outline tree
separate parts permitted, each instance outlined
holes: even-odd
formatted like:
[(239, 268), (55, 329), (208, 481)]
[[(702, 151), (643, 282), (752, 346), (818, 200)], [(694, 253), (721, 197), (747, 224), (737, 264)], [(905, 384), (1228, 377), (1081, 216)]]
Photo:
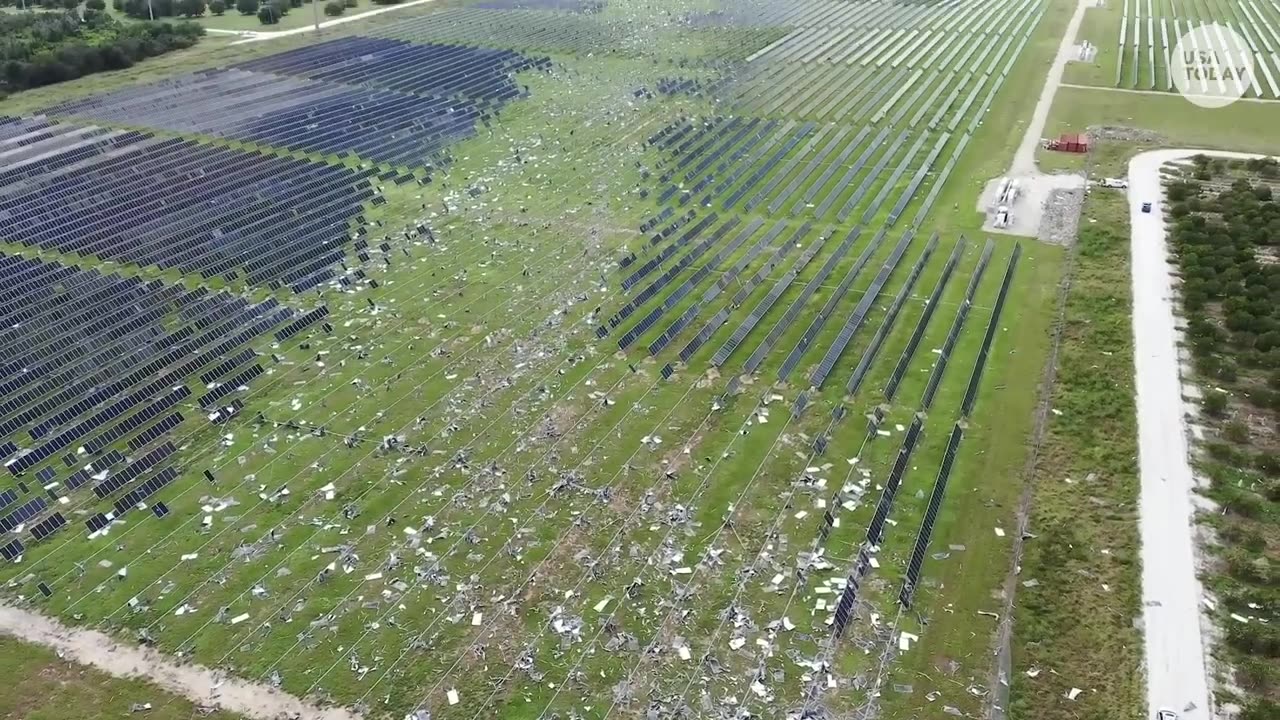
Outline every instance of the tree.
[(260, 6), (257, 12), (257, 16), (262, 24), (275, 24), (279, 23), (281, 16), (278, 6), (272, 3)]
[(236, 0), (236, 8), (239, 13), (243, 15), (251, 15), (256, 14), (259, 10), (259, 0)]
[(345, 5), (335, 0), (332, 0), (326, 4), (324, 8), (324, 13), (328, 16), (334, 16), (334, 17), (342, 15), (345, 11)]
[(209, 9), (212, 14), (216, 16), (221, 16), (224, 14), (227, 7), (224, 0), (212, 0), (209, 4)]
[(176, 7), (180, 15), (188, 17), (198, 17), (204, 15), (206, 8), (206, 4), (205, 0), (177, 0)]
[(86, 0), (85, 5), (86, 9), (98, 11), (106, 11), (106, 4), (105, 0)]

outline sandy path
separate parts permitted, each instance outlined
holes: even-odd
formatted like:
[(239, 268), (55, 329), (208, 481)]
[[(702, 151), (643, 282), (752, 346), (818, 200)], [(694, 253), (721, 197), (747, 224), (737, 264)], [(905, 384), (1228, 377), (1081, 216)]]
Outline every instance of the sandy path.
[[(1208, 650), (1201, 626), (1202, 587), (1196, 574), (1196, 551), (1194, 535), (1195, 483), (1190, 464), (1187, 419), (1180, 375), (1174, 302), (1164, 224), (1159, 173), (1162, 164), (1200, 154), (1246, 159), (1252, 155), (1179, 149), (1147, 152), (1134, 157), (1129, 163), (1133, 316), (1138, 423), (1143, 614), (1149, 717), (1162, 707), (1177, 711), (1181, 720), (1207, 720), (1212, 717), (1206, 660)], [(1141, 213), (1142, 202), (1152, 202), (1152, 213)]]
[(1011, 175), (1029, 175), (1038, 173), (1035, 158), (1035, 154), (1040, 145), (1047, 119), (1057, 92), (1062, 83), (1062, 79), (1067, 63), (1076, 57), (1076, 38), (1086, 10), (1096, 5), (1095, 0), (1079, 0), (1076, 8), (1061, 39), (1058, 50), (1041, 91), (1030, 122), (1016, 151), (1010, 171)]
[[(344, 24), (382, 14), (429, 3), (436, 0), (411, 0), (398, 4), (385, 6), (360, 13), (324, 21), (319, 23), (319, 28), (323, 29)], [(244, 35), (245, 39), (232, 44), (240, 44), (268, 40), (316, 31), (316, 24), (310, 24), (303, 27), (280, 31), (226, 31)]]
[[(322, 708), (265, 685), (232, 678), (199, 665), (177, 663), (158, 652), (121, 643), (97, 631), (69, 628), (34, 612), (0, 604), (0, 632), (56, 650), (64, 658), (97, 668), (115, 676), (129, 678), (142, 677), (173, 693), (181, 695), (200, 705), (215, 706), (258, 720), (278, 720), (282, 718), (297, 718), (301, 720), (359, 720), (357, 714), (342, 708)], [(148, 702), (150, 698), (140, 697), (137, 702)]]

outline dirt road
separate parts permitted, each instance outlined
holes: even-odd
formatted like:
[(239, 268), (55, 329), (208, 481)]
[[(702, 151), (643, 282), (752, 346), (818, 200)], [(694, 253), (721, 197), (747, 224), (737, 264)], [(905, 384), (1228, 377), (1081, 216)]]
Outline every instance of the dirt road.
[[(1129, 161), (1129, 187), (1135, 363), (1138, 421), (1143, 612), (1149, 717), (1162, 708), (1174, 709), (1182, 720), (1208, 720), (1213, 716), (1207, 677), (1208, 646), (1200, 623), (1212, 622), (1201, 614), (1202, 588), (1196, 574), (1196, 550), (1194, 536), (1194, 481), (1189, 456), (1187, 413), (1181, 386), (1174, 302), (1164, 224), (1159, 171), (1163, 164), (1203, 152), (1194, 150), (1160, 150), (1141, 154)], [(1226, 157), (1247, 158), (1251, 155), (1232, 153), (1205, 153)], [(1151, 213), (1141, 213), (1143, 202), (1153, 203)]]
[[(94, 667), (119, 677), (144, 678), (170, 692), (184, 696), (199, 705), (215, 706), (258, 720), (279, 720), (285, 718), (304, 720), (359, 720), (359, 715), (343, 708), (321, 708), (265, 685), (232, 678), (199, 665), (180, 664), (155, 651), (117, 642), (108, 636), (95, 631), (69, 628), (34, 612), (0, 604), (0, 632), (53, 649), (65, 659)], [(151, 698), (139, 697), (136, 702), (148, 702)]]

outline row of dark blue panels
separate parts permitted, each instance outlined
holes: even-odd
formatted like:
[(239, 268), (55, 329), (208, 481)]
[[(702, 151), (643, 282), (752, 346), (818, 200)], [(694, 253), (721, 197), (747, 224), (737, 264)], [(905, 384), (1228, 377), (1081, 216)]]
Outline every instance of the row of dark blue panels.
[(255, 61), (231, 69), (209, 70), (59, 104), (45, 110), (46, 114), (102, 119), (134, 126), (151, 126), (325, 154), (351, 153), (383, 163), (420, 167), (446, 163), (446, 147), (475, 134), (475, 124), (523, 94), (514, 74), (522, 69), (551, 67), (549, 58), (531, 60), (512, 52), (445, 45), (421, 45), (353, 36)]
[[(97, 443), (88, 437), (108, 435), (116, 424), (143, 431), (145, 423), (190, 394), (183, 383), (198, 375), (203, 384), (219, 380), (211, 369), (227, 375), (240, 366), (225, 363), (232, 356), (247, 364), (254, 356), (244, 354), (245, 347), (270, 331), (289, 325), (298, 315), (273, 300), (256, 306), (224, 293), (174, 291), (171, 286), (70, 268), (14, 256), (0, 256), (0, 282), (23, 293), (16, 305), (41, 309), (36, 316), (7, 330), (5, 342), (29, 349), (26, 354), (0, 367), (0, 396), (6, 440), (24, 426), (37, 445), (9, 466), (12, 473), (24, 472), (77, 442), (99, 451), (127, 433), (119, 433), (106, 443)], [(105, 302), (114, 308), (106, 320), (89, 309)], [(46, 318), (59, 318), (63, 332), (48, 335)]]
[(0, 159), (9, 161), (0, 174), (0, 234), (7, 240), (48, 249), (137, 264), (235, 279), (245, 272), (249, 283), (308, 289), (329, 276), (326, 271), (341, 260), (354, 223), (360, 222), (363, 205), (376, 195), (368, 179), (376, 169), (359, 170), (208, 145), (175, 138), (161, 139), (143, 133), (74, 128), (42, 140), (4, 151), (15, 140), (0, 140)]
[(498, 50), (457, 45), (420, 44), (388, 39), (352, 36), (305, 47), (235, 65), (238, 69), (306, 77), (311, 79), (443, 97), (456, 96), (482, 100), (509, 100), (515, 88), (514, 73), (529, 69), (545, 69), (551, 67), (549, 58), (532, 59), (510, 50)]
[(484, 115), (474, 102), (463, 99), (443, 99), (269, 74), (230, 70), (214, 70), (158, 81), (47, 108), (44, 113), (137, 126), (146, 126), (268, 145), (294, 151), (325, 155), (353, 154), (376, 162), (413, 167), (430, 167), (444, 148), (474, 134), (474, 126)]

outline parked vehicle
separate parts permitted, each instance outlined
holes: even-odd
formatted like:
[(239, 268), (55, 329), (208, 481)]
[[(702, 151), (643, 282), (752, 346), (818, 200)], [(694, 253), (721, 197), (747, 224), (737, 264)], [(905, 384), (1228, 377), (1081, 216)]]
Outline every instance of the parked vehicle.
[(1151, 213), (1152, 209), (1152, 203), (1148, 202), (1144, 202), (1141, 207), (1141, 211), (1144, 213)]

